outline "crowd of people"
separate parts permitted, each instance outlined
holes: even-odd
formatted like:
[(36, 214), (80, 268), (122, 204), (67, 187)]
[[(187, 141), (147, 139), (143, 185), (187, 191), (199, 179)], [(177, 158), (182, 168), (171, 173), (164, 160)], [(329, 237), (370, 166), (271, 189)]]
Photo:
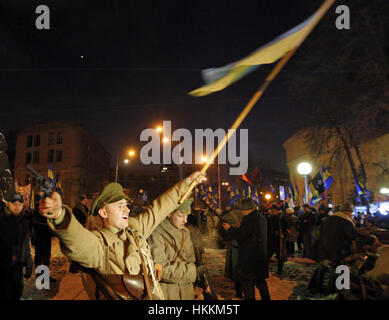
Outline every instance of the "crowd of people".
[[(80, 195), (79, 201), (73, 209), (63, 204), (61, 196), (57, 193), (40, 201), (39, 207), (32, 211), (24, 208), (24, 198), (16, 192), (0, 206), (0, 271), (2, 275), (0, 285), (0, 299), (20, 299), (23, 289), (23, 279), (31, 277), (33, 265), (29, 242), (35, 247), (34, 266), (50, 265), (51, 243), (53, 235), (59, 238), (62, 251), (71, 261), (69, 272), (81, 272), (85, 289), (91, 299), (196, 299), (195, 288), (206, 274), (206, 269), (201, 260), (201, 250), (198, 245), (201, 234), (198, 228), (204, 216), (201, 212), (193, 215), (193, 225), (187, 228), (188, 217), (193, 211), (191, 198), (179, 205), (179, 199), (186, 191), (192, 181), (201, 182), (202, 173), (195, 173), (177, 184), (150, 204), (143, 193), (132, 201), (125, 195), (121, 186), (116, 183), (108, 184), (93, 200), (92, 206), (86, 194)], [(309, 205), (291, 208), (280, 202), (261, 208), (250, 198), (243, 198), (224, 210), (216, 210), (212, 215), (214, 223), (227, 246), (225, 276), (234, 283), (236, 296), (248, 300), (255, 299), (255, 287), (257, 287), (263, 300), (271, 300), (267, 282), (270, 262), (273, 256), (277, 262), (277, 276), (282, 277), (284, 264), (290, 258), (300, 254), (304, 258), (315, 260), (319, 265), (312, 276), (310, 287), (312, 291), (321, 291), (325, 273), (341, 264), (351, 264), (356, 245), (373, 251), (383, 246), (373, 234), (376, 230), (374, 217), (368, 214), (353, 215), (353, 205), (345, 204), (334, 209), (321, 205), (317, 210)], [(382, 280), (382, 273), (376, 272), (376, 280), (383, 282), (383, 291), (388, 289), (387, 277)], [(203, 291), (209, 290), (210, 278)]]
[[(313, 293), (322, 292), (325, 272), (334, 271), (338, 265), (351, 265), (357, 260), (361, 258), (361, 254), (356, 254), (363, 249), (375, 254), (380, 247), (385, 248), (375, 235), (376, 227), (374, 218), (371, 214), (353, 216), (353, 205), (345, 204), (332, 209), (323, 205), (316, 209), (306, 204), (301, 208), (297, 207), (293, 208), (285, 207), (284, 203), (274, 203), (260, 210), (254, 210), (256, 216), (265, 218), (260, 222), (264, 225), (260, 233), (258, 230), (246, 240), (254, 242), (261, 238), (261, 244), (267, 243), (265, 255), (263, 250), (255, 249), (236, 235), (235, 239), (227, 236), (240, 233), (236, 230), (244, 230), (245, 211), (238, 205), (233, 205), (231, 209), (223, 212), (221, 216), (228, 220), (223, 225), (224, 230), (229, 230), (228, 235), (224, 234), (224, 238), (227, 243), (227, 250), (225, 276), (234, 282), (237, 297), (242, 297), (242, 284), (251, 276), (251, 281), (257, 285), (263, 299), (269, 299), (268, 294), (262, 294), (263, 281), (267, 277), (250, 274), (246, 269), (248, 264), (254, 265), (258, 258), (269, 263), (274, 254), (277, 261), (277, 275), (281, 277), (284, 263), (296, 254), (298, 250), (302, 257), (316, 261), (319, 265), (312, 276), (309, 287)], [(388, 272), (375, 277), (382, 285), (382, 290), (388, 294)], [(330, 279), (330, 292), (334, 292), (335, 280)], [(248, 248), (250, 251), (249, 260), (243, 260)], [(252, 294), (244, 294), (245, 299), (253, 299)], [(246, 230), (244, 235), (248, 236), (251, 233)], [(387, 262), (388, 256), (380, 258)], [(267, 260), (263, 259), (267, 254)], [(252, 222), (251, 227), (256, 224)], [(252, 203), (253, 208), (257, 207)]]

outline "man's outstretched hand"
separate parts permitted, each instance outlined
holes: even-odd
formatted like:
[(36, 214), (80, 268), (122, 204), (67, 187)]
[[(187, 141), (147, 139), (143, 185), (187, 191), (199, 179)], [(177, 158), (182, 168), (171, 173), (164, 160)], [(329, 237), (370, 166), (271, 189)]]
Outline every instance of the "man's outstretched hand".
[(189, 181), (189, 183), (192, 183), (195, 179), (196, 183), (197, 184), (202, 183), (205, 177), (205, 173), (204, 173), (200, 171), (197, 171), (193, 173), (187, 178)]
[(62, 199), (59, 193), (55, 192), (53, 192), (50, 197), (46, 197), (46, 198), (41, 200), (39, 206), (39, 211), (41, 215), (47, 218), (56, 219), (61, 215), (62, 211)]

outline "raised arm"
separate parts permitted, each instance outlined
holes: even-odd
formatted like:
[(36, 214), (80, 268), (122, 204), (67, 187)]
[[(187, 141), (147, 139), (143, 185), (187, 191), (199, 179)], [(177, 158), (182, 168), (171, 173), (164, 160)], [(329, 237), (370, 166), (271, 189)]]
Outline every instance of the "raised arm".
[(61, 197), (58, 193), (54, 192), (51, 196), (40, 202), (40, 213), (48, 219), (48, 225), (55, 233), (59, 238), (62, 252), (71, 259), (81, 264), (82, 266), (95, 269), (101, 267), (103, 262), (103, 248), (101, 240), (91, 232), (83, 227), (74, 216), (70, 207), (63, 205)]

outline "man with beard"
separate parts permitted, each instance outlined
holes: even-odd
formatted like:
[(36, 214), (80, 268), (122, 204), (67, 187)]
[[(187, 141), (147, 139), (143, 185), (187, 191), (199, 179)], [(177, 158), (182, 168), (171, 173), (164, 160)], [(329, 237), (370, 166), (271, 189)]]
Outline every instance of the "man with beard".
[[(19, 300), (23, 291), (23, 272), (25, 278), (30, 278), (32, 273), (32, 262), (29, 244), (30, 236), (30, 217), (27, 216), (27, 212), (23, 210), (24, 202), (21, 194), (15, 192), (6, 202), (5, 206), (1, 203), (0, 214), (0, 300)], [(25, 267), (25, 272), (22, 271)]]
[(242, 222), (239, 227), (234, 227), (227, 223), (223, 223), (222, 226), (229, 236), (238, 241), (238, 276), (246, 300), (255, 300), (255, 285), (259, 289), (262, 300), (270, 300), (270, 296), (266, 280), (269, 276), (268, 271), (267, 240), (267, 227), (266, 220), (261, 213), (257, 210), (257, 206), (252, 199), (246, 198), (241, 200), (241, 214), (243, 215)]

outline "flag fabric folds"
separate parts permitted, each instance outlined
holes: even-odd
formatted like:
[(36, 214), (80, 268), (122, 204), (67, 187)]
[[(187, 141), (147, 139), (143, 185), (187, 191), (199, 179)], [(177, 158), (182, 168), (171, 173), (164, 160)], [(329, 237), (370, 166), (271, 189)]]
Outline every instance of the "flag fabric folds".
[(235, 185), (230, 185), (227, 189), (228, 193), (229, 191), (229, 195), (230, 203), (229, 201), (230, 206), (232, 206), (234, 202), (240, 199), (241, 197), (240, 193), (239, 192), (238, 187)]
[(205, 184), (199, 184), (198, 188), (198, 192), (197, 194), (198, 198), (213, 210), (215, 210), (219, 207), (218, 206), (216, 202), (213, 198), (213, 194), (212, 189), (210, 186), (206, 186)]
[(188, 93), (194, 96), (203, 96), (222, 90), (231, 84), (237, 81), (257, 68), (261, 65), (274, 63), (290, 51), (298, 47), (301, 42), (306, 36), (317, 12), (305, 20), (305, 21), (261, 47), (246, 57), (236, 62), (227, 65), (223, 67), (206, 69), (202, 71), (202, 75), (205, 85)]
[(295, 198), (295, 193), (291, 182), (289, 180), (287, 187), (286, 198), (291, 198), (293, 201)]
[(318, 204), (321, 200), (323, 200), (322, 196), (321, 196), (317, 190), (316, 189), (313, 193), (312, 198), (310, 202), (310, 204), (314, 206), (314, 205)]
[(322, 171), (321, 169), (322, 174), (322, 178), (324, 183), (324, 187), (327, 191), (331, 185), (334, 181), (334, 180), (330, 173), (326, 168), (322, 166)]
[(57, 182), (55, 175), (53, 167), (51, 163), (49, 163), (48, 168), (48, 179), (50, 182), (54, 191), (58, 192), (61, 196), (64, 196), (62, 186), (59, 180)]
[(319, 171), (314, 177), (312, 180), (312, 184), (319, 194), (323, 194), (325, 191), (324, 182), (322, 177)]
[(249, 184), (252, 185), (252, 183), (248, 177), (247, 178), (246, 174), (243, 174), (242, 177), (243, 180)]
[(53, 189), (57, 188), (56, 187), (56, 181), (53, 168), (51, 163), (49, 163), (48, 166), (48, 180), (49, 180), (51, 184)]
[(309, 203), (313, 196), (311, 189), (310, 189), (308, 184), (305, 180), (305, 189), (307, 193), (307, 195), (305, 195), (304, 200), (305, 201), (307, 200), (305, 200), (307, 197), (308, 203)]
[(298, 204), (300, 200), (300, 196), (298, 187), (295, 181), (295, 187), (296, 191), (294, 200), (295, 200)]
[(357, 195), (356, 200), (361, 203), (362, 203), (361, 195), (362, 196), (368, 201), (370, 200), (370, 191), (359, 181), (354, 178), (355, 185), (356, 187)]

